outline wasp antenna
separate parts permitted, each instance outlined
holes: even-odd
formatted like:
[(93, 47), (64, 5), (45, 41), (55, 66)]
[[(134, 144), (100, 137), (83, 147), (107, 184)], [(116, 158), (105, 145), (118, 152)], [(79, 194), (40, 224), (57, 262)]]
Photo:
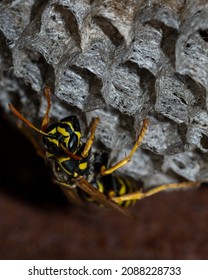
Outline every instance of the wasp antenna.
[(31, 128), (38, 132), (39, 133), (43, 135), (48, 136), (48, 134), (37, 128), (28, 120), (20, 113), (17, 111), (13, 105), (9, 103), (8, 106), (12, 113), (17, 117), (23, 122)]
[(72, 158), (76, 160), (80, 160), (83, 158), (80, 156), (72, 153), (63, 146), (63, 144), (60, 144), (61, 149), (71, 158)]
[(46, 98), (47, 102), (47, 107), (46, 112), (43, 118), (41, 126), (41, 130), (44, 132), (48, 126), (49, 120), (49, 113), (51, 106), (51, 92), (49, 87), (46, 87), (44, 91), (44, 94)]

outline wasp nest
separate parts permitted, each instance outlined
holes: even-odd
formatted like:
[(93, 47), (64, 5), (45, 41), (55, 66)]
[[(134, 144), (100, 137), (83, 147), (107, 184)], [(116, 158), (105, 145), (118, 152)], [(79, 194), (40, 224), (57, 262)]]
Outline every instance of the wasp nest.
[[(141, 128), (141, 121), (147, 117), (151, 120), (148, 131), (139, 150), (134, 156), (131, 162), (119, 171), (141, 180), (147, 186), (157, 185), (163, 183), (188, 180), (202, 180), (208, 177), (208, 122), (207, 101), (208, 79), (208, 4), (206, 0), (99, 0), (55, 0), (51, 1), (25, 0), (3, 0), (0, 4), (0, 72), (1, 106), (10, 118), (10, 113), (7, 104), (11, 101), (23, 115), (36, 125), (40, 125), (46, 106), (43, 91), (44, 86), (49, 84), (53, 92), (52, 100), (51, 119), (56, 120), (71, 114), (78, 114), (85, 136), (87, 127), (92, 117), (99, 116), (102, 120), (97, 132), (97, 138), (111, 153), (111, 161), (120, 159), (128, 154)], [(11, 117), (12, 121), (16, 123), (17, 119)]]

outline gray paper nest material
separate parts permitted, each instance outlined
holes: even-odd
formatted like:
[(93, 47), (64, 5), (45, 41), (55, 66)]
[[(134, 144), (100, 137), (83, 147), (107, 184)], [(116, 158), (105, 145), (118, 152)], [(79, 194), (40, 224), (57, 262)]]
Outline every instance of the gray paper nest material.
[[(102, 119), (98, 129), (97, 138), (112, 151), (111, 156), (113, 161), (127, 154), (133, 144), (141, 126), (141, 120), (148, 116), (151, 122), (141, 148), (130, 163), (119, 171), (143, 181), (146, 186), (189, 179), (196, 180), (208, 177), (208, 120), (207, 103), (208, 81), (208, 4), (206, 0), (173, 1), (157, 0), (142, 1), (108, 0), (56, 0), (50, 1), (26, 0), (3, 0), (0, 4), (0, 73), (1, 105), (10, 118), (10, 114), (7, 105), (8, 101), (14, 103), (22, 113), (36, 125), (40, 124), (46, 105), (42, 92), (45, 85), (49, 84), (54, 92), (51, 116), (54, 121), (70, 114), (76, 114), (80, 117), (81, 125), (84, 132), (92, 117), (98, 116)], [(17, 119), (11, 118), (16, 123)]]

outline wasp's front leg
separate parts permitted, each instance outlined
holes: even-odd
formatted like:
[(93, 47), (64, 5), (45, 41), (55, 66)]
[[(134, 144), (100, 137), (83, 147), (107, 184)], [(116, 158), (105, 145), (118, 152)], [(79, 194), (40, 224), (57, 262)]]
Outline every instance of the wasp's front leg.
[(88, 138), (83, 151), (81, 155), (83, 158), (87, 157), (94, 141), (95, 133), (98, 123), (99, 125), (100, 119), (98, 117), (94, 119), (93, 120), (90, 126), (90, 134), (89, 138)]
[(108, 175), (127, 164), (131, 159), (136, 151), (140, 145), (143, 139), (147, 129), (149, 122), (148, 118), (143, 121), (143, 125), (140, 133), (135, 144), (134, 145), (129, 155), (111, 167), (107, 169), (105, 166), (102, 166), (101, 171), (100, 171), (103, 176)]
[(41, 126), (41, 130), (44, 131), (47, 129), (49, 122), (49, 113), (51, 105), (51, 92), (49, 87), (46, 87), (44, 91), (44, 94), (46, 98), (47, 102), (47, 106), (46, 111), (43, 118)]

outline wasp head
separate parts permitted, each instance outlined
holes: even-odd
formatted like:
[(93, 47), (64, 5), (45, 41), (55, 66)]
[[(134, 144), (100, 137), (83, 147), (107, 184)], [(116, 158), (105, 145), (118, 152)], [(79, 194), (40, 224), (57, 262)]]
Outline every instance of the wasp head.
[(69, 116), (47, 127), (45, 131), (45, 135), (43, 135), (43, 142), (47, 151), (48, 152), (56, 156), (66, 156), (65, 150), (69, 151), (72, 154), (76, 152), (79, 147), (80, 143), (81, 135), (80, 126), (78, 120), (76, 116)]

